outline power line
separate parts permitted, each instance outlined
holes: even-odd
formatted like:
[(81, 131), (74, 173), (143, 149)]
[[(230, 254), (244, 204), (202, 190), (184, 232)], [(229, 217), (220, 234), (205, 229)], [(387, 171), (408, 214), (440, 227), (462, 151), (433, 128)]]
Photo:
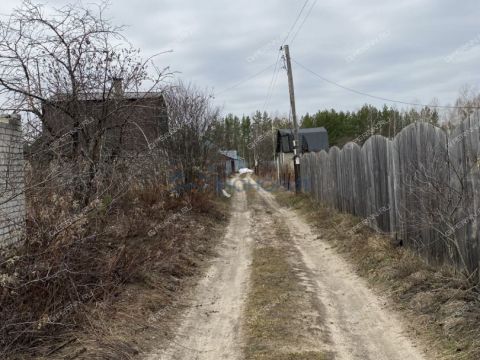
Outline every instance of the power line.
[(265, 105), (268, 100), (270, 92), (273, 91), (275, 77), (276, 77), (278, 66), (281, 56), (280, 50), (277, 55), (277, 57), (274, 70), (272, 76), (268, 89), (267, 94), (267, 96), (265, 100)]
[(310, 7), (308, 12), (304, 18), (302, 22), (294, 35), (290, 41), (290, 45), (292, 44), (303, 27), (306, 21), (309, 17), (311, 13), (317, 2), (317, 0), (315, 0)]
[[(279, 54), (275, 63), (270, 65), (258, 72), (240, 81), (231, 86), (224, 89), (216, 93), (215, 92), (215, 96), (219, 95), (234, 89), (243, 84), (262, 74), (268, 70), (272, 67), (274, 67), (274, 70), (265, 102), (265, 107), (271, 96), (271, 92), (273, 92), (274, 82), (278, 75), (277, 70), (278, 63), (280, 58), (280, 54)], [(283, 43), (285, 43), (295, 28), (299, 20), (309, 1), (310, 0), (306, 0), (296, 18), (285, 38)], [(305, 19), (304, 19), (299, 29), (304, 25)], [(295, 38), (298, 33), (298, 31), (296, 31)], [(313, 6), (312, 7), (307, 15), (308, 16)], [(317, 0), (314, 1), (314, 6)]]
[(274, 88), (276, 84), (276, 80), (278, 77), (278, 67), (281, 56), (281, 52), (279, 51), (272, 76), (268, 89), (266, 97), (264, 103), (263, 110), (265, 113), (267, 105), (270, 100), (273, 93)]
[(285, 44), (290, 35), (296, 26), (304, 10), (307, 5), (309, 0), (306, 0), (299, 13), (297, 16), (296, 20), (295, 20), (285, 38), (283, 42), (283, 44)]
[(270, 94), (270, 98), (269, 96), (268, 101), (266, 105), (267, 106), (268, 106), (273, 96), (273, 92), (276, 86), (280, 72), (282, 68), (280, 66), (277, 70), (277, 71), (272, 88), (272, 92)]
[(234, 89), (243, 84), (257, 77), (276, 65), (273, 63), (260, 71), (238, 82), (233, 85), (222, 90), (216, 93), (215, 92), (215, 96), (219, 95)]
[(330, 80), (308, 68), (304, 65), (292, 58), (294, 62), (306, 71), (326, 82), (350, 92), (357, 93), (355, 94), (366, 96), (371, 98), (388, 102), (401, 104), (406, 105), (422, 107), (438, 108), (453, 109), (479, 109), (480, 107), (476, 106), (459, 106), (437, 105), (430, 105), (419, 103), (414, 103), (398, 100), (388, 98), (371, 94), (342, 85), (334, 81)]
[[(279, 68), (277, 69), (279, 61), (281, 57), (281, 47), (280, 49), (277, 58), (275, 66), (270, 83), (268, 89), (263, 108), (264, 112), (265, 111), (268, 103), (272, 97), (274, 88), (278, 79)], [(303, 13), (303, 12), (308, 4), (309, 0), (306, 0), (303, 5), (295, 20), (285, 38), (283, 43), (284, 45), (294, 30)], [(317, 0), (315, 0), (309, 10), (309, 11), (297, 30), (291, 41), (293, 41), (298, 34), (309, 15), (311, 11)]]

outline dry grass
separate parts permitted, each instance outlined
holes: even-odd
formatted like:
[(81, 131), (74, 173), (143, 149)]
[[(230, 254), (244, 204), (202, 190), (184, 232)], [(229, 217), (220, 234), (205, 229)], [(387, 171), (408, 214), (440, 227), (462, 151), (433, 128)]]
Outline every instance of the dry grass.
[[(171, 198), (161, 189), (156, 189), (133, 186), (122, 198), (114, 202), (107, 196), (98, 200), (92, 211), (81, 213), (67, 193), (38, 192), (29, 196), (28, 238), (24, 245), (0, 255), (0, 357), (14, 359), (55, 357), (85, 359), (97, 358), (108, 359), (129, 358), (138, 354), (140, 334), (164, 320), (185, 280), (197, 273), (203, 258), (210, 255), (215, 241), (226, 222), (226, 203), (220, 203), (205, 193), (188, 194), (188, 198)], [(164, 226), (153, 236), (148, 235), (149, 230), (164, 222), (167, 217), (180, 213), (179, 217)], [(59, 226), (67, 225), (66, 229), (57, 233)], [(188, 202), (190, 210), (181, 214)], [(156, 315), (154, 321), (147, 321), (152, 315)]]
[(409, 329), (413, 336), (420, 335), (428, 348), (437, 350), (438, 358), (480, 360), (480, 296), (475, 286), (467, 279), (450, 268), (431, 265), (427, 263), (410, 249), (394, 246), (389, 238), (378, 234), (367, 228), (361, 228), (352, 236), (347, 233), (360, 221), (349, 215), (339, 213), (332, 209), (323, 208), (316, 204), (307, 196), (296, 196), (286, 192), (279, 192), (275, 195), (281, 204), (297, 210), (318, 230), (324, 240), (328, 241), (353, 264), (357, 272), (368, 280), (374, 288), (389, 295), (393, 307), (402, 312), (409, 320)]
[(325, 351), (315, 351), (323, 345), (318, 342), (318, 338), (311, 338), (309, 332), (313, 322), (320, 321), (311, 313), (315, 313), (309, 298), (305, 291), (305, 287), (298, 275), (298, 264), (294, 259), (299, 256), (292, 248), (288, 228), (274, 217), (274, 226), (265, 225), (260, 217), (265, 216), (261, 207), (259, 211), (254, 206), (258, 200), (255, 195), (256, 191), (251, 189), (247, 193), (250, 208), (253, 208), (257, 226), (262, 228), (254, 231), (256, 245), (253, 251), (250, 280), (250, 287), (247, 300), (245, 314), (245, 359), (250, 360), (275, 360), (279, 359), (292, 360), (323, 360), (331, 358), (331, 354)]
[[(102, 307), (100, 311), (91, 308), (90, 314), (92, 318), (91, 325), (86, 332), (80, 334), (76, 345), (57, 355), (63, 359), (65, 355), (76, 351), (87, 350), (78, 359), (89, 359), (93, 358), (110, 359), (135, 357), (139, 353), (144, 353), (174, 338), (174, 333), (172, 328), (176, 322), (178, 313), (183, 310), (182, 295), (194, 282), (197, 275), (201, 273), (206, 259), (213, 255), (213, 247), (216, 243), (215, 239), (221, 239), (224, 228), (224, 221), (220, 222), (208, 214), (192, 213), (184, 222), (185, 228), (177, 230), (176, 236), (178, 241), (184, 244), (176, 255), (172, 254), (170, 259), (158, 260), (157, 264), (150, 262), (139, 278), (125, 286), (123, 290), (114, 302)], [(148, 243), (140, 242), (138, 246), (144, 246), (149, 249)]]
[(246, 319), (246, 341), (245, 352), (247, 360), (273, 359), (310, 360), (320, 360), (329, 359), (326, 353), (315, 351), (298, 352), (289, 350), (301, 347), (302, 341), (302, 334), (299, 330), (302, 320), (299, 315), (302, 309), (302, 299), (305, 293), (285, 256), (285, 249), (269, 247), (255, 248), (253, 255), (251, 282), (251, 287), (245, 313)]

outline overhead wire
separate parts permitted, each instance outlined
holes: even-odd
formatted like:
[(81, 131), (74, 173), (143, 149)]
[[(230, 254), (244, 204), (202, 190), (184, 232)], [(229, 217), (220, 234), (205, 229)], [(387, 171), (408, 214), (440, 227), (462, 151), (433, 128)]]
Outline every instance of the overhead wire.
[(301, 17), (302, 14), (309, 1), (310, 0), (306, 0), (297, 16), (297, 17), (292, 25), (285, 38), (283, 42), (284, 45), (294, 29), (295, 29), (296, 25)]
[(375, 95), (367, 93), (366, 92), (354, 89), (338, 83), (323, 76), (310, 69), (292, 57), (292, 61), (302, 68), (306, 71), (317, 77), (323, 81), (340, 88), (353, 93), (364, 96), (383, 101), (405, 105), (421, 107), (439, 108), (450, 109), (480, 109), (480, 106), (461, 106), (439, 105), (429, 105), (420, 103), (416, 103), (399, 100), (389, 98)]
[(314, 0), (312, 4), (302, 22), (294, 35), (290, 41), (290, 45), (293, 44), (296, 38), (306, 22), (310, 15), (317, 2), (317, 0)]
[(279, 67), (278, 67), (281, 56), (281, 52), (279, 51), (272, 76), (267, 92), (263, 107), (263, 112), (265, 112), (268, 104), (272, 96), (274, 88), (276, 84), (276, 81), (278, 77)]
[(275, 66), (275, 63), (273, 63), (268, 66), (264, 68), (258, 72), (238, 82), (233, 85), (226, 88), (216, 93), (215, 92), (215, 96), (226, 92), (232, 90), (245, 83), (259, 76), (264, 73), (271, 68)]
[[(304, 65), (292, 58), (292, 60), (306, 71), (314, 75), (319, 78), (323, 81), (343, 89), (350, 92), (360, 95), (383, 101), (405, 105), (420, 107), (424, 107), (448, 109), (480, 109), (480, 106), (466, 106), (444, 105), (435, 105), (433, 104), (429, 105), (421, 103), (417, 103), (393, 99), (381, 96), (374, 95), (369, 93), (348, 87), (344, 85), (338, 83), (323, 76), (308, 68)], [(293, 36), (290, 40), (290, 44), (293, 44), (296, 38), (302, 29), (307, 20), (311, 14), (318, 0), (314, 0), (309, 9), (307, 13), (303, 19), (300, 25)], [(302, 14), (309, 0), (307, 0), (304, 4), (301, 10), (287, 36), (284, 42), (285, 43)]]
[[(214, 96), (219, 95), (234, 89), (255, 78), (261, 75), (272, 67), (274, 67), (274, 71), (270, 83), (269, 88), (267, 92), (267, 96), (264, 105), (271, 97), (271, 92), (273, 91), (274, 83), (277, 76), (278, 78), (277, 71), (278, 63), (280, 58), (280, 54), (279, 54), (275, 63), (270, 65), (256, 73), (220, 91), (215, 93)], [(292, 33), (301, 17), (302, 14), (308, 4), (309, 0), (306, 0), (303, 5), (298, 14), (296, 18), (288, 32), (283, 42), (284, 44)], [(298, 30), (295, 35), (295, 37), (298, 33)], [(301, 23), (303, 24), (306, 19)], [(314, 5), (316, 1), (315, 0)]]
[[(279, 70), (278, 65), (281, 58), (281, 52), (282, 48), (281, 47), (278, 53), (275, 67), (272, 76), (267, 92), (267, 94), (264, 102), (263, 111), (264, 113), (266, 110), (266, 108), (273, 94), (273, 90), (275, 86), (278, 79)], [(306, 0), (300, 10), (296, 18), (285, 37), (282, 44), (285, 44), (288, 39), (294, 30), (295, 30), (296, 26), (309, 2), (309, 0)], [(296, 36), (306, 20), (304, 19), (301, 24), (299, 29), (297, 30), (294, 37)], [(317, 0), (315, 0), (313, 4), (314, 6)], [(309, 13), (311, 11), (311, 7), (310, 9)], [(307, 16), (308, 18), (308, 13)]]

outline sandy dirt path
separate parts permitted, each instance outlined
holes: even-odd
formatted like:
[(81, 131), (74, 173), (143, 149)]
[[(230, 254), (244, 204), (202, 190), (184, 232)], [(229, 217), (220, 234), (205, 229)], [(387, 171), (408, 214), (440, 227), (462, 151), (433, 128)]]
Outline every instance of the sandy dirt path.
[[(240, 338), (240, 330), (244, 298), (247, 292), (248, 270), (250, 263), (252, 240), (250, 236), (250, 213), (247, 207), (246, 195), (244, 191), (236, 191), (232, 208), (232, 214), (225, 237), (218, 251), (218, 257), (214, 259), (206, 274), (192, 291), (191, 299), (184, 299), (190, 306), (185, 313), (174, 339), (166, 349), (160, 349), (145, 358), (149, 360), (159, 359), (166, 360), (214, 360), (227, 359), (232, 360), (241, 359), (242, 352)], [(241, 187), (243, 182), (237, 182), (237, 186)]]
[[(300, 316), (308, 327), (296, 327), (296, 334), (303, 339), (298, 345), (298, 351), (319, 350), (328, 352), (328, 359), (351, 360), (421, 360), (427, 358), (403, 330), (400, 319), (385, 306), (386, 302), (370, 290), (365, 281), (356, 275), (349, 264), (339, 255), (292, 210), (281, 208), (272, 195), (257, 185), (250, 177), (245, 179), (235, 178), (237, 190), (245, 184), (256, 189), (256, 196), (262, 201), (256, 202), (252, 211), (247, 204), (247, 194), (243, 191), (236, 191), (232, 206), (232, 217), (218, 254), (206, 274), (192, 291), (188, 299), (184, 299), (188, 307), (179, 323), (175, 338), (169, 345), (147, 356), (148, 360), (160, 359), (167, 360), (237, 360), (245, 358), (244, 346), (246, 342), (242, 338), (246, 307), (249, 294), (252, 259), (252, 253), (256, 246), (253, 239), (258, 242), (277, 236), (273, 224), (285, 224), (287, 238), (280, 241), (288, 247), (283, 248), (296, 268), (296, 275), (305, 291), (304, 299), (309, 305), (310, 312)], [(285, 314), (281, 314), (282, 318), (290, 318)], [(303, 343), (309, 345), (303, 349)]]
[(352, 359), (373, 360), (416, 360), (427, 359), (423, 353), (405, 333), (398, 317), (386, 308), (386, 302), (373, 293), (368, 287), (365, 281), (355, 274), (347, 262), (342, 258), (317, 234), (293, 211), (280, 207), (271, 194), (256, 185), (254, 181), (250, 179), (250, 184), (256, 187), (260, 196), (264, 199), (271, 211), (277, 211), (289, 228), (293, 243), (301, 254), (304, 264), (309, 270), (306, 275), (314, 286), (318, 299), (323, 303), (326, 310), (324, 319), (330, 331), (331, 340), (335, 355), (335, 359), (348, 360)]

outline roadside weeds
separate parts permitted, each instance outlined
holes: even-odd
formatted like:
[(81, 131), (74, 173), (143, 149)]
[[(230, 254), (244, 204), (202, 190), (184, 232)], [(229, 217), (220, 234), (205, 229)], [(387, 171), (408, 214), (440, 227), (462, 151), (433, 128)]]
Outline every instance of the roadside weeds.
[(406, 324), (411, 335), (419, 337), (430, 349), (437, 349), (438, 358), (445, 359), (471, 360), (480, 358), (480, 301), (479, 292), (460, 274), (449, 268), (429, 265), (410, 249), (394, 246), (388, 237), (378, 234), (367, 228), (360, 228), (352, 235), (349, 231), (360, 221), (350, 215), (340, 213), (335, 210), (321, 207), (310, 198), (304, 195), (295, 196), (285, 191), (279, 191), (275, 193), (277, 201), (282, 205), (298, 211), (318, 232), (321, 238), (331, 243), (333, 248), (352, 263), (357, 273), (368, 280), (373, 289), (387, 295), (392, 300), (390, 306), (402, 313), (407, 318)]
[[(180, 226), (175, 224), (173, 229), (154, 236), (137, 237), (131, 241), (135, 246), (151, 252), (151, 257), (144, 259), (144, 267), (130, 281), (116, 291), (113, 296), (101, 302), (79, 307), (76, 311), (82, 311), (86, 319), (85, 324), (66, 335), (74, 341), (46, 356), (37, 356), (41, 359), (133, 359), (163, 343), (167, 343), (174, 338), (174, 328), (179, 314), (183, 309), (182, 296), (203, 272), (206, 260), (214, 256), (214, 248), (218, 239), (222, 238), (227, 222), (229, 203), (225, 201), (209, 200), (204, 209), (195, 209), (182, 217)], [(158, 250), (158, 242), (168, 242), (171, 246)]]

